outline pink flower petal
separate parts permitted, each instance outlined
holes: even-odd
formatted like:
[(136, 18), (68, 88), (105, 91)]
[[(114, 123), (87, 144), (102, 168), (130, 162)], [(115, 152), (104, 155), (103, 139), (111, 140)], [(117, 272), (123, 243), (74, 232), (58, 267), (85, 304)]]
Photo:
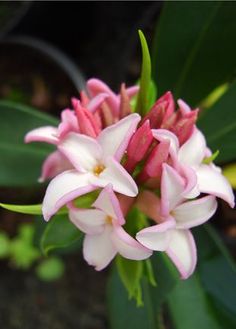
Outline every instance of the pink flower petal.
[(94, 97), (101, 93), (105, 93), (109, 95), (109, 96), (106, 100), (106, 102), (113, 112), (115, 116), (116, 115), (118, 114), (119, 106), (119, 100), (116, 94), (102, 81), (101, 80), (92, 78), (87, 81), (87, 88), (91, 96)]
[(180, 229), (188, 229), (199, 225), (202, 224), (212, 217), (215, 212), (217, 208), (217, 202), (215, 197), (213, 196), (208, 196), (192, 201), (188, 201), (182, 204), (175, 208), (172, 212), (173, 217), (176, 219), (176, 227)]
[(171, 210), (172, 211), (176, 206), (176, 205), (180, 203), (183, 199), (182, 193), (183, 193), (185, 186), (183, 178), (176, 172), (173, 168), (166, 164), (163, 164), (163, 169), (161, 183), (161, 208), (162, 214), (163, 216), (167, 216)]
[(71, 164), (60, 151), (56, 151), (52, 153), (45, 159), (45, 160), (42, 167), (41, 177), (39, 178), (39, 182), (43, 182), (47, 179), (52, 178), (56, 176), (62, 172), (73, 168)]
[(233, 208), (235, 204), (234, 195), (231, 187), (229, 183), (225, 177), (218, 171), (214, 169), (215, 168), (207, 165), (202, 165), (197, 169), (197, 173), (199, 190), (204, 193), (211, 194), (224, 200)]
[(106, 214), (104, 214), (104, 212), (97, 209), (79, 209), (75, 207), (71, 206), (69, 206), (69, 217), (73, 224), (77, 227), (83, 232), (85, 233), (94, 235), (95, 234), (101, 234), (104, 230), (105, 226)]
[(114, 156), (118, 161), (120, 161), (126, 149), (131, 138), (135, 131), (139, 121), (140, 121), (140, 116), (134, 113), (126, 117), (119, 121), (115, 124), (108, 127), (101, 132), (97, 139), (98, 142), (101, 146), (104, 152), (104, 157), (110, 156)]
[(112, 226), (106, 226), (104, 231), (100, 234), (96, 235), (86, 235), (84, 239), (83, 248), (83, 255), (88, 264), (94, 266), (97, 271), (99, 271), (105, 268), (112, 260), (115, 256), (117, 252), (117, 251), (111, 240), (111, 238)]
[(85, 172), (88, 170), (92, 171), (93, 169), (98, 163), (102, 156), (102, 151), (100, 145), (93, 138), (80, 134), (70, 133), (60, 144), (58, 148), (68, 159), (78, 171)]
[(134, 260), (141, 260), (149, 258), (152, 254), (151, 250), (146, 248), (139, 243), (133, 238), (120, 226), (114, 226), (113, 232), (111, 236), (112, 241), (115, 247), (119, 254), (126, 258)]
[(71, 170), (62, 173), (54, 178), (49, 184), (43, 201), (42, 211), (45, 220), (48, 221), (52, 215), (53, 215), (63, 206), (67, 203), (79, 196), (87, 193), (92, 191), (97, 188), (90, 183), (91, 174), (87, 174), (79, 173), (75, 170)]
[(119, 202), (116, 196), (113, 191), (111, 183), (102, 190), (98, 197), (93, 204), (93, 207), (95, 207), (101, 210), (107, 215), (111, 217), (117, 221), (122, 226), (125, 222), (120, 206)]
[(192, 111), (191, 110), (191, 109), (187, 103), (185, 103), (182, 99), (178, 99), (180, 100), (177, 100), (178, 106), (179, 104), (179, 109), (182, 115), (184, 115)]
[(177, 268), (181, 275), (181, 279), (187, 279), (193, 272), (195, 268), (197, 259), (195, 242), (193, 236), (189, 230), (174, 230), (169, 246), (166, 252), (173, 262)]
[(44, 142), (52, 144), (57, 144), (59, 141), (57, 134), (58, 132), (57, 128), (50, 126), (47, 126), (43, 127), (37, 128), (27, 133), (25, 137), (25, 143), (34, 142)]
[(136, 95), (139, 91), (140, 87), (139, 89), (139, 86), (132, 86), (127, 88), (126, 87), (126, 92), (129, 97), (130, 98), (131, 98)]
[(94, 176), (93, 177), (91, 181), (93, 185), (99, 186), (100, 187), (104, 187), (109, 184), (112, 184), (113, 190), (119, 193), (132, 197), (136, 196), (138, 193), (138, 189), (136, 184), (133, 179), (126, 171), (117, 161), (110, 157), (111, 158), (108, 158), (105, 164), (106, 168), (98, 177)]
[(58, 136), (62, 139), (70, 132), (79, 132), (79, 128), (76, 116), (75, 115), (74, 111), (68, 110), (70, 109), (66, 109), (62, 111), (61, 116), (61, 122), (58, 127)]
[(154, 138), (161, 142), (162, 141), (166, 141), (166, 140), (170, 142), (170, 148), (176, 155), (179, 149), (179, 143), (178, 139), (175, 134), (165, 129), (154, 129), (152, 130), (153, 136)]
[(183, 144), (179, 150), (178, 157), (180, 162), (185, 165), (194, 166), (192, 167), (198, 166), (202, 161), (205, 155), (206, 146), (206, 142), (204, 137), (202, 133), (197, 129), (195, 129), (190, 138)]
[(175, 227), (175, 220), (171, 217), (169, 217), (166, 221), (160, 224), (149, 227), (144, 229), (140, 231), (136, 234), (136, 239), (143, 245), (151, 250), (164, 251), (168, 248), (170, 241), (172, 237), (173, 230)]
[(99, 94), (91, 99), (89, 103), (88, 103), (86, 107), (87, 107), (88, 110), (92, 113), (94, 113), (102, 104), (107, 97), (108, 97), (110, 96), (106, 93), (102, 93), (100, 94)]

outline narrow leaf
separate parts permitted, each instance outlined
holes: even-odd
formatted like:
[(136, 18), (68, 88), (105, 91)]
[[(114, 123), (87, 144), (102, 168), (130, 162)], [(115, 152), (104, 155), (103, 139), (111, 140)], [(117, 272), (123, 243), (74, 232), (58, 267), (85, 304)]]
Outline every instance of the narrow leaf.
[(142, 52), (142, 65), (140, 83), (140, 88), (138, 96), (138, 99), (136, 107), (136, 112), (141, 113), (139, 114), (143, 115), (148, 111), (149, 107), (149, 92), (151, 81), (151, 61), (148, 47), (147, 42), (144, 35), (141, 30), (138, 30), (141, 44)]

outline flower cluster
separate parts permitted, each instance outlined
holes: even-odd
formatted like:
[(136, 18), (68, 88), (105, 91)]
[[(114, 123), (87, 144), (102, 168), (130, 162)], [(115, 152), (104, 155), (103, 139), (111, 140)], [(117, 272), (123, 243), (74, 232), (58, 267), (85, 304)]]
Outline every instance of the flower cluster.
[[(65, 204), (69, 210), (69, 218), (85, 235), (83, 246), (84, 259), (98, 270), (103, 270), (118, 253), (127, 259), (140, 260), (150, 257), (153, 251), (165, 252), (177, 267), (183, 280), (192, 274), (196, 265), (196, 247), (190, 229), (205, 222), (215, 213), (217, 206), (216, 196), (222, 199), (234, 208), (234, 197), (231, 187), (222, 174), (220, 168), (215, 166), (212, 161), (214, 157), (206, 144), (206, 140), (196, 125), (198, 110), (192, 110), (181, 99), (176, 110), (173, 95), (169, 91), (157, 101), (143, 119), (138, 113), (133, 113), (129, 100), (139, 92), (137, 87), (126, 88), (122, 83), (120, 94), (116, 95), (100, 80), (92, 79), (87, 82), (87, 93), (82, 91), (80, 99), (72, 99), (72, 108), (62, 111), (60, 124), (56, 127), (47, 126), (36, 129), (28, 133), (25, 138), (26, 142), (41, 141), (56, 145), (56, 151), (49, 155), (43, 164), (40, 182), (51, 178), (43, 202), (43, 213), (45, 220), (49, 220)], [(147, 220), (145, 226), (137, 225), (137, 218), (131, 219), (139, 229), (133, 234), (127, 232), (124, 219), (134, 206), (152, 221), (151, 226)], [(89, 209), (79, 209), (74, 201), (79, 197), (96, 190), (100, 193)]]

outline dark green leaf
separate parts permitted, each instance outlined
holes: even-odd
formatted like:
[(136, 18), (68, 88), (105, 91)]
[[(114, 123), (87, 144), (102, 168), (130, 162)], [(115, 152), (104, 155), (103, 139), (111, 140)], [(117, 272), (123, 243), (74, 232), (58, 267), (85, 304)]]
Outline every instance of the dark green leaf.
[(1, 117), (0, 124), (0, 150), (1, 154), (0, 169), (0, 184), (5, 186), (9, 185), (20, 186), (32, 184), (36, 183), (40, 174), (42, 162), (47, 155), (53, 148), (46, 144), (36, 143), (28, 145), (24, 145), (24, 137), (27, 132), (37, 127), (48, 125), (57, 126), (57, 120), (50, 116), (39, 112), (27, 106), (8, 101), (0, 101), (0, 113)]
[(235, 109), (236, 99), (236, 82), (234, 82), (227, 91), (211, 108), (207, 109), (199, 119), (198, 124), (201, 129), (204, 133), (206, 135), (208, 144), (213, 151), (219, 149), (220, 152), (217, 158), (217, 162), (227, 162), (236, 159), (236, 113)]
[(41, 241), (40, 245), (43, 252), (46, 256), (50, 251), (57, 249), (65, 248), (70, 246), (76, 242), (80, 241), (82, 237), (82, 234), (75, 225), (71, 223), (67, 215), (58, 215), (54, 216), (46, 226), (44, 233), (42, 234)]
[(174, 329), (214, 329), (223, 329), (218, 323), (216, 316), (200, 282), (196, 273), (192, 277), (187, 280), (179, 282), (170, 294), (168, 300), (168, 304), (171, 317), (174, 324)]
[(236, 266), (221, 240), (214, 229), (209, 225), (203, 225), (205, 226), (194, 230), (199, 252), (198, 271), (204, 288), (211, 297), (213, 301), (223, 309), (235, 319), (235, 327), (236, 325), (236, 297), (235, 293), (236, 289)]
[(198, 1), (194, 2), (174, 1), (165, 1), (157, 28), (156, 35), (153, 46), (152, 60), (153, 68), (153, 79), (157, 83), (160, 95), (168, 90), (173, 91), (176, 98), (182, 97), (193, 106), (197, 104), (205, 98), (212, 90), (226, 82), (231, 80), (235, 73), (236, 65), (236, 36), (235, 32), (236, 28), (236, 3), (232, 2), (218, 1)]
[[(140, 90), (138, 95), (138, 99), (136, 107), (136, 112), (141, 113), (139, 114), (144, 115), (149, 109), (149, 95), (153, 90), (153, 86), (149, 86), (151, 85), (151, 61), (148, 46), (144, 35), (143, 34), (141, 30), (139, 30), (139, 34), (142, 50), (142, 66), (140, 82)], [(151, 89), (152, 91), (149, 90)]]

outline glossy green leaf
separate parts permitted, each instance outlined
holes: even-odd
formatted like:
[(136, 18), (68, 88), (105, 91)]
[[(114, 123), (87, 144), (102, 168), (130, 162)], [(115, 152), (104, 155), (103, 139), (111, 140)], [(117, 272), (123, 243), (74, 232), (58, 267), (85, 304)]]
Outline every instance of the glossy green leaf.
[(212, 299), (212, 301), (233, 318), (234, 318), (236, 328), (236, 297), (235, 293), (236, 289), (236, 265), (217, 233), (210, 225), (204, 225), (204, 227), (197, 228), (194, 231), (199, 251), (198, 272), (205, 290)]
[(43, 161), (49, 152), (53, 150), (53, 147), (42, 143), (33, 143), (28, 145), (24, 144), (24, 137), (27, 132), (37, 127), (48, 125), (56, 126), (58, 122), (57, 120), (50, 116), (37, 111), (27, 106), (21, 105), (20, 104), (8, 101), (0, 101), (0, 113), (1, 117), (0, 124), (0, 151), (1, 155), (0, 168), (0, 185), (3, 186), (11, 185), (18, 186), (22, 186), (36, 183), (41, 171), (41, 166)]
[(211, 108), (207, 109), (199, 119), (198, 125), (203, 132), (206, 136), (208, 145), (213, 151), (213, 152), (219, 149), (220, 153), (216, 160), (217, 163), (227, 162), (236, 159), (236, 113), (235, 109), (236, 99), (236, 82), (234, 82), (227, 91)]
[(197, 328), (206, 329), (222, 329), (222, 327), (218, 324), (218, 320), (211, 305), (198, 277), (195, 273), (192, 277), (187, 280), (179, 282), (170, 294), (168, 300), (168, 304), (169, 310), (173, 324), (175, 329), (199, 329)]
[(41, 249), (46, 256), (50, 251), (57, 249), (65, 248), (70, 246), (76, 242), (80, 241), (82, 237), (82, 234), (75, 225), (71, 223), (67, 215), (57, 215), (52, 218), (47, 225), (42, 235), (40, 243)]
[[(19, 213), (33, 215), (41, 215), (42, 213), (42, 204), (28, 205), (20, 205), (8, 204), (0, 203), (0, 206), (5, 209), (8, 210)], [(57, 212), (58, 215), (68, 214), (68, 209), (64, 207)]]
[(139, 114), (144, 115), (149, 109), (149, 96), (150, 94), (153, 90), (153, 86), (149, 86), (151, 85), (151, 61), (148, 47), (147, 42), (144, 35), (140, 29), (139, 31), (139, 35), (141, 44), (142, 52), (142, 65), (140, 83), (140, 87), (136, 108), (136, 112), (141, 113)]
[(180, 97), (193, 106), (198, 104), (215, 88), (229, 81), (234, 77), (236, 66), (236, 36), (235, 32), (236, 28), (236, 3), (232, 2), (218, 1), (198, 1), (194, 2), (182, 1), (165, 1), (162, 10), (158, 25), (157, 26), (155, 39), (153, 43), (152, 61), (153, 67), (153, 79), (157, 83), (160, 95), (169, 90), (173, 91), (176, 98)]

